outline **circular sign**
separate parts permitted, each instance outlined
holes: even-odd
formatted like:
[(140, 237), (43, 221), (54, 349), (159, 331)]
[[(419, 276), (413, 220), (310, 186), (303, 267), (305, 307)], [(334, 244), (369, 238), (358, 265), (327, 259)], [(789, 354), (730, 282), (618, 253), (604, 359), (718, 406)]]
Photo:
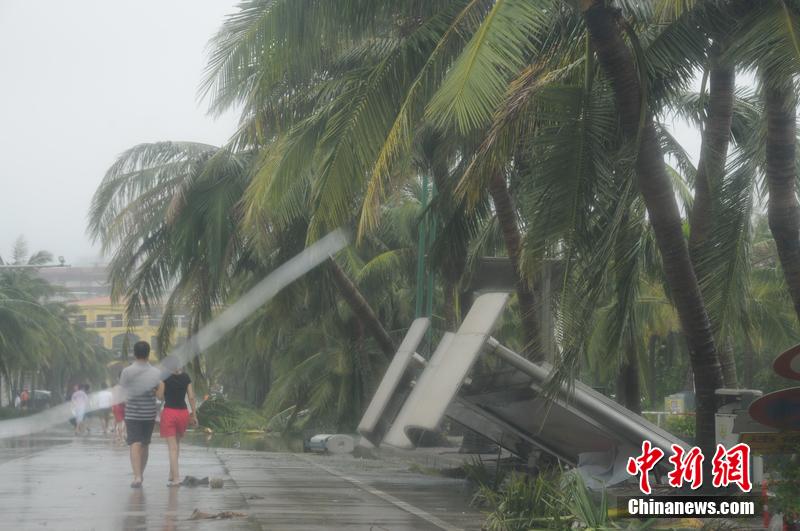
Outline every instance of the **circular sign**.
[(781, 390), (767, 394), (752, 403), (749, 408), (749, 415), (759, 423), (781, 430), (800, 431), (800, 387)]
[(776, 358), (773, 364), (774, 371), (779, 375), (786, 378), (796, 380), (800, 380), (800, 345), (797, 345), (784, 352)]

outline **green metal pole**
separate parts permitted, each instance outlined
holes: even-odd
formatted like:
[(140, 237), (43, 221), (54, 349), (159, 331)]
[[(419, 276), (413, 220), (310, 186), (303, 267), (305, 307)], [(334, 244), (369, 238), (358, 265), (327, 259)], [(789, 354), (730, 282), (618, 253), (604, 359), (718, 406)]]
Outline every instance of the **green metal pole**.
[[(432, 317), (434, 289), (434, 273), (431, 266), (427, 271), (427, 301), (426, 316)], [(437, 227), (437, 219), (433, 212), (430, 212), (428, 218), (430, 225), (430, 230), (428, 238), (429, 247), (432, 245), (435, 238)], [(431, 201), (435, 198), (437, 192), (435, 182), (431, 182)]]
[[(427, 218), (427, 214), (424, 214), (419, 223), (418, 252), (416, 284), (415, 319), (422, 316), (424, 301), (425, 279), (425, 262)], [(424, 212), (427, 207), (428, 199), (428, 178), (426, 174), (423, 174), (422, 183), (422, 192), (421, 199), (422, 211)]]

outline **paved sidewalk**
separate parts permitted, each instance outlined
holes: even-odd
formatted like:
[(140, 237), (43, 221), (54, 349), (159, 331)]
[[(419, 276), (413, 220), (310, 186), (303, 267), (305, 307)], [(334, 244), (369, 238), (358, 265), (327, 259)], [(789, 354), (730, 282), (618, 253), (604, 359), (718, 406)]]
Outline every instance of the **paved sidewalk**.
[[(166, 485), (168, 466), (166, 444), (154, 438), (143, 489), (132, 489), (127, 447), (113, 445), (109, 439), (98, 436), (74, 439), (63, 432), (14, 441), (0, 441), (0, 529), (116, 530), (156, 529), (160, 530), (341, 529), (480, 529), (481, 515), (468, 505), (469, 496), (462, 481), (413, 473), (401, 465), (351, 457), (209, 449), (186, 445), (182, 447), (182, 475), (221, 477), (226, 481), (222, 490), (203, 487), (170, 489)], [(246, 518), (219, 520), (189, 520), (195, 508), (207, 513), (233, 511), (248, 514)]]
[(311, 454), (289, 454), (223, 450), (217, 452), (247, 500), (253, 516), (267, 529), (307, 530), (312, 529), (436, 530), (441, 529), (480, 529), (483, 516), (469, 505), (471, 494), (463, 480), (453, 479), (410, 472), (407, 465), (376, 460), (355, 459), (351, 456), (327, 456)]
[(48, 448), (34, 448), (26, 455), (7, 460), (0, 459), (0, 529), (108, 530), (261, 529), (256, 522), (247, 519), (220, 521), (194, 521), (188, 520), (195, 508), (211, 513), (225, 510), (247, 512), (247, 503), (232, 483), (214, 452), (187, 446), (182, 453), (182, 475), (226, 477), (225, 489), (213, 489), (205, 487), (171, 489), (167, 487), (168, 462), (166, 445), (158, 441), (152, 446), (143, 489), (130, 489), (131, 475), (127, 447), (114, 445), (106, 438), (92, 437), (83, 439), (63, 440)]

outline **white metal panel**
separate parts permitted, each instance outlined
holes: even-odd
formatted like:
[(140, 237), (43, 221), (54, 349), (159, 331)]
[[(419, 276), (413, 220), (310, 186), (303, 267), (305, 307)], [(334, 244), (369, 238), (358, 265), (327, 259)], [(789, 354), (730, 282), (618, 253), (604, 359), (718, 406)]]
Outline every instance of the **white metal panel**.
[(357, 428), (360, 434), (367, 437), (375, 430), (391, 399), (402, 379), (410, 363), (430, 324), (430, 320), (426, 318), (419, 318), (414, 320), (400, 345), (374, 395)]
[(408, 429), (435, 430), (439, 425), (449, 404), (455, 397), (469, 371), (482, 351), (484, 345), (502, 313), (508, 298), (506, 293), (487, 293), (478, 297), (455, 335), (449, 334), (445, 335), (396, 418), (384, 441), (385, 444), (403, 448), (410, 448), (414, 446), (408, 435)]
[(399, 413), (392, 424), (383, 441), (384, 444), (400, 448), (410, 449), (416, 447), (406, 432), (409, 422), (414, 422), (413, 427), (419, 427), (426, 423), (425, 400), (431, 401), (427, 404), (437, 410), (443, 404), (447, 406), (452, 398), (448, 395), (430, 396), (432, 394), (436, 395), (436, 389), (426, 389), (431, 383), (430, 378), (426, 378), (426, 374), (432, 374), (442, 361), (442, 354), (447, 351), (455, 336), (454, 332), (446, 332), (443, 336), (432, 356)]

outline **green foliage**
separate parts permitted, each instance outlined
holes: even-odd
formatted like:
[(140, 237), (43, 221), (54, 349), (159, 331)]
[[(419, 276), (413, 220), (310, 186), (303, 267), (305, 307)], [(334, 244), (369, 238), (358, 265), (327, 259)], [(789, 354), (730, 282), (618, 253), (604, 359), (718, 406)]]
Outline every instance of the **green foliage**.
[(26, 242), (20, 237), (13, 250), (11, 260), (6, 263), (0, 257), (0, 265), (6, 265), (0, 271), (0, 372), (9, 380), (23, 372), (36, 373), (38, 385), (50, 389), (59, 397), (75, 375), (94, 383), (105, 383), (105, 365), (111, 358), (110, 352), (98, 345), (97, 336), (71, 323), (70, 319), (75, 309), (62, 302), (53, 301), (60, 293), (58, 288), (51, 285), (36, 274), (35, 268), (52, 261), (52, 256), (47, 251), (39, 251), (29, 256)]
[(525, 474), (514, 473), (496, 490), (485, 485), (481, 486), (475, 498), (475, 503), (484, 507), (487, 513), (485, 528), (491, 531), (512, 531), (536, 528), (548, 528), (557, 529), (568, 527), (568, 506), (563, 497), (559, 494), (558, 477), (539, 475), (534, 478)]
[[(519, 281), (540, 287), (545, 264), (554, 265), (551, 309), (559, 362), (553, 386), (582, 374), (591, 384), (612, 389), (621, 366), (636, 362), (650, 405), (660, 409), (662, 395), (686, 388), (688, 355), (647, 211), (635, 183), (636, 152), (621, 137), (613, 89), (597, 64), (580, 12), (557, 0), (444, 0), (420, 1), (243, 0), (213, 39), (202, 89), (214, 112), (241, 108), (240, 128), (225, 148), (190, 142), (163, 142), (132, 147), (110, 168), (93, 198), (89, 231), (111, 255), (113, 296), (126, 299), (130, 316), (164, 298), (168, 302), (158, 342), (166, 349), (175, 314), (187, 310), (194, 331), (280, 264), (329, 229), (340, 226), (357, 228), (357, 243), (335, 257), (393, 339), (401, 338), (413, 315), (415, 242), (422, 214), (422, 175), (435, 183), (437, 195), (426, 211), (440, 230), (425, 253), (436, 279), (433, 322), (440, 329), (456, 327), (462, 313), (460, 298), (481, 255), (504, 256), (510, 233), (521, 238)], [(257, 405), (284, 431), (301, 422), (353, 429), (387, 361), (361, 318), (347, 306), (330, 274), (322, 268), (302, 278), (203, 356), (205, 371), (241, 399)], [(744, 385), (773, 386), (768, 359), (800, 339), (763, 210), (763, 102), (742, 91), (736, 95), (727, 172), (712, 183), (714, 228), (695, 269), (717, 340), (732, 342)], [(797, 2), (774, 2), (736, 14), (729, 2), (616, 1), (646, 94), (643, 99), (653, 116), (681, 212), (690, 213), (696, 167), (664, 125), (674, 113), (703, 129), (708, 114), (706, 96), (689, 90), (692, 78), (709, 67), (712, 36), (722, 32), (736, 37), (729, 51), (737, 66), (797, 73)], [(519, 351), (524, 344), (519, 302), (513, 300), (496, 335)], [(492, 176), (506, 183), (515, 214), (501, 223), (486, 185)], [(674, 426), (675, 432), (689, 436), (689, 426)]]
[(693, 441), (695, 436), (695, 424), (693, 416), (683, 415), (666, 415), (664, 428), (675, 435), (686, 441)]
[(780, 461), (780, 466), (773, 467), (775, 471), (774, 477), (775, 481), (770, 486), (770, 490), (774, 493), (774, 497), (769, 500), (770, 513), (780, 513), (787, 515), (786, 522), (800, 521), (800, 456), (800, 448), (798, 448), (795, 454), (790, 456), (784, 456)]
[(488, 487), (495, 490), (504, 483), (507, 477), (507, 472), (498, 463), (492, 469), (485, 463), (476, 458), (471, 461), (463, 464), (462, 468), (467, 479), (479, 487)]
[(10, 419), (17, 418), (24, 416), (29, 413), (13, 407), (0, 407), (0, 420)]
[(233, 433), (245, 430), (264, 430), (267, 421), (256, 411), (246, 405), (236, 401), (216, 397), (205, 401), (198, 409), (198, 421), (200, 425), (221, 433)]
[(526, 474), (512, 473), (496, 490), (482, 484), (473, 501), (486, 509), (487, 517), (484, 528), (491, 531), (520, 531), (532, 529), (566, 529), (573, 528), (599, 530), (612, 529), (644, 530), (653, 526), (656, 521), (615, 521), (610, 518), (606, 491), (592, 492), (587, 488), (580, 475), (573, 473), (549, 472), (532, 477)]

